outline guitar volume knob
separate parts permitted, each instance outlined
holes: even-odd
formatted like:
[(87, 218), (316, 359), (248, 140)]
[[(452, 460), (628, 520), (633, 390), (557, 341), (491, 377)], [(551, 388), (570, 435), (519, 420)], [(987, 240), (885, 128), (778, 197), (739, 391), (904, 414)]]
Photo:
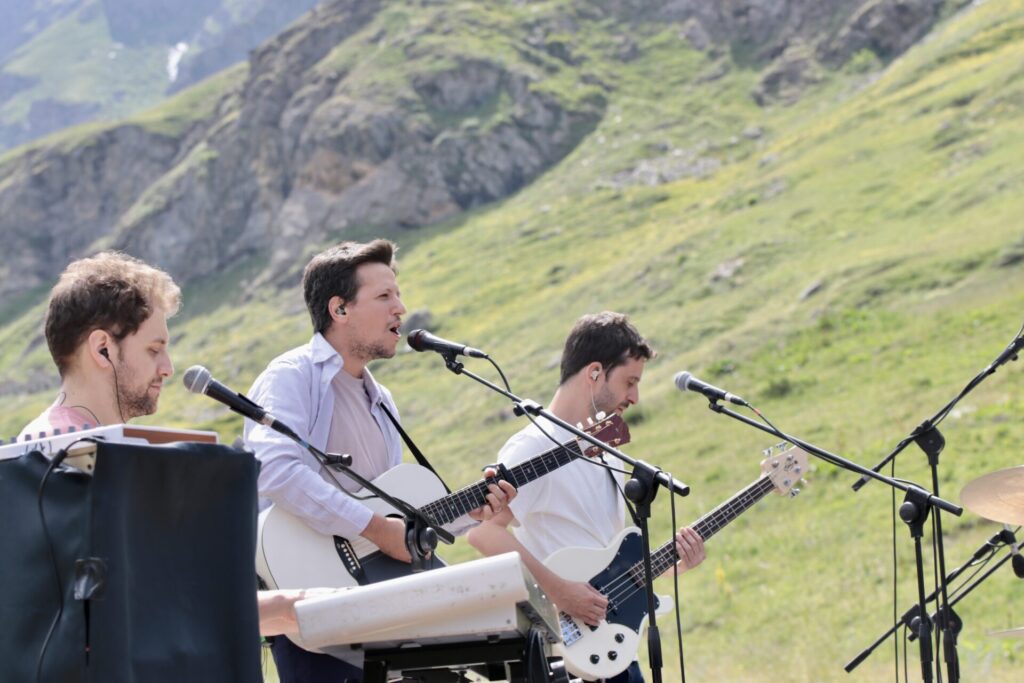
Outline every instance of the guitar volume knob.
[(618, 655), (616, 651), (609, 651), (607, 654), (608, 658), (612, 661), (616, 660)]
[(600, 656), (596, 654), (592, 654), (590, 657), (590, 662), (593, 664), (598, 664), (600, 660)]
[(614, 637), (615, 642), (620, 644), (624, 642), (625, 638), (625, 637), (622, 633), (617, 633)]

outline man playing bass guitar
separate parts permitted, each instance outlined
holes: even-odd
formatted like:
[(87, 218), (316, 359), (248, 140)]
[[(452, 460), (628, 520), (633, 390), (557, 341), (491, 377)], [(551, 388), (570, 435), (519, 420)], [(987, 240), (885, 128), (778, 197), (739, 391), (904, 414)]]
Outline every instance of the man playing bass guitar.
[[(597, 626), (605, 617), (609, 599), (587, 582), (566, 580), (545, 566), (540, 560), (565, 547), (605, 548), (624, 527), (625, 506), (622, 475), (581, 459), (522, 489), (506, 509), (469, 532), (468, 541), (487, 556), (516, 550), (558, 609), (590, 626)], [(561, 381), (548, 410), (568, 423), (582, 423), (602, 413), (620, 415), (639, 400), (639, 385), (646, 361), (654, 357), (655, 351), (623, 314), (607, 312), (583, 316), (574, 326), (566, 341), (561, 361)], [(499, 454), (499, 463), (510, 467), (550, 447), (552, 441), (565, 442), (570, 434), (548, 425), (530, 425), (510, 438)], [(695, 567), (705, 559), (703, 539), (692, 529), (682, 528), (675, 536), (679, 572)], [(625, 671), (607, 680), (617, 683), (638, 683), (644, 679), (635, 660)]]

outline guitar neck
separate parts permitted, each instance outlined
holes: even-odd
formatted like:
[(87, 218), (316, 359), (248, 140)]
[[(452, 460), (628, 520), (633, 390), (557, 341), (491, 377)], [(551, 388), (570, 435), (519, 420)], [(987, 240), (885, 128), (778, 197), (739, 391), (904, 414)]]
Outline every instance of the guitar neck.
[[(704, 515), (691, 525), (705, 542), (776, 488), (769, 477), (763, 476), (713, 510)], [(656, 577), (673, 566), (678, 561), (674, 538), (652, 552), (652, 575)], [(635, 564), (632, 572), (643, 582), (643, 562)]]
[[(571, 441), (560, 446), (553, 448), (518, 465), (507, 469), (505, 479), (518, 488), (559, 468), (568, 464), (578, 457), (583, 457), (576, 441)], [(447, 524), (475, 509), (485, 504), (488, 491), (486, 480), (481, 480), (428, 504), (420, 510), (441, 524)]]

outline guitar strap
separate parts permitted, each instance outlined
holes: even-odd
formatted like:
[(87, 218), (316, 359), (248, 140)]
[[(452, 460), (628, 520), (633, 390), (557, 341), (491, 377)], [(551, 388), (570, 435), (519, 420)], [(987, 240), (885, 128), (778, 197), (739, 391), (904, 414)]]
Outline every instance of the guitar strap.
[(639, 527), (640, 523), (634, 508), (629, 500), (626, 496), (616, 477), (614, 472), (610, 469), (605, 469), (611, 479), (613, 484), (623, 499), (626, 508), (635, 526)]
[(443, 485), (447, 493), (451, 494), (451, 490), (429, 462), (399, 423), (383, 401), (378, 404), (393, 424), (419, 464), (434, 474)]

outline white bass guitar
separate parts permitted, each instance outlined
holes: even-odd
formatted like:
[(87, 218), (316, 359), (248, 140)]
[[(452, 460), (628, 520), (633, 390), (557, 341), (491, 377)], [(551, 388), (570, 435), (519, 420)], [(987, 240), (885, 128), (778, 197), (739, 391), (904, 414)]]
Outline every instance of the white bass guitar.
[[(565, 548), (550, 555), (543, 563), (561, 577), (571, 581), (588, 582), (608, 598), (607, 617), (596, 627), (591, 627), (563, 613), (559, 613), (563, 644), (557, 647), (570, 673), (588, 680), (612, 677), (625, 670), (635, 658), (647, 621), (646, 579), (642, 559), (642, 538), (638, 528), (630, 527), (620, 532), (605, 549)], [(757, 480), (691, 525), (705, 541), (772, 491), (789, 494), (807, 467), (807, 454), (798, 448), (792, 447), (762, 460), (762, 476)], [(652, 573), (656, 578), (675, 565), (678, 559), (673, 539), (652, 552)]]

